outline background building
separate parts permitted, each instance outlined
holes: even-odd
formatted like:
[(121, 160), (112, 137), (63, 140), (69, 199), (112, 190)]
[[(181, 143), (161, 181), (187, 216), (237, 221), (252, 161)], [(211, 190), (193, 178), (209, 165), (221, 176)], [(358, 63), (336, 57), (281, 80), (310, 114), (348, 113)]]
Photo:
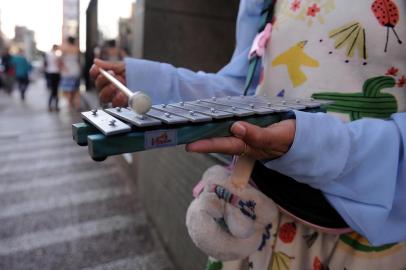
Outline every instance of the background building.
[(119, 46), (127, 52), (127, 54), (137, 58), (143, 58), (143, 40), (144, 22), (144, 18), (145, 4), (144, 0), (138, 0), (133, 2), (131, 6), (131, 13), (130, 17), (126, 18), (119, 18), (119, 31), (118, 42)]
[(5, 42), (2, 34), (0, 31), (0, 54), (2, 53), (5, 47)]
[(3, 51), (5, 46), (5, 42), (2, 30), (1, 15), (2, 14), (0, 9), (0, 55)]
[(79, 37), (79, 0), (63, 0), (63, 7), (62, 36), (62, 40), (65, 40), (67, 36)]
[(138, 0), (133, 3), (132, 16), (132, 38), (131, 55), (137, 58), (142, 58), (143, 56), (144, 33), (144, 27), (145, 5), (145, 0)]
[(28, 60), (30, 60), (30, 61), (34, 59), (37, 52), (36, 44), (35, 39), (35, 35), (34, 31), (31, 30), (24, 26), (15, 26), (15, 33), (14, 37), (12, 41), (12, 47), (17, 48), (24, 50), (24, 53)]
[(118, 46), (124, 50), (127, 54), (131, 55), (132, 44), (133, 40), (133, 35), (132, 30), (133, 32), (133, 26), (132, 24), (133, 18), (129, 17), (131, 18), (120, 18), (118, 28), (119, 28), (118, 33)]

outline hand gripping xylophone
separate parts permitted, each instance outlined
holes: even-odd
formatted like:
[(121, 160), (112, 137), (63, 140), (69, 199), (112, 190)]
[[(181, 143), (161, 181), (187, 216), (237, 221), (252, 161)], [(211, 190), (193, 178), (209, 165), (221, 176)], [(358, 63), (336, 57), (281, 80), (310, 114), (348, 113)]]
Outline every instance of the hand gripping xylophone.
[(155, 105), (151, 106), (150, 98), (142, 92), (133, 92), (107, 72), (100, 69), (101, 74), (116, 85), (118, 89), (129, 97), (129, 107), (125, 108), (121, 107), (105, 109), (96, 109), (81, 113), (84, 122), (73, 124), (73, 139), (81, 146), (88, 145), (89, 153), (94, 160), (101, 161), (109, 156), (146, 150), (161, 147), (165, 147), (189, 143), (201, 139), (231, 135), (229, 129), (233, 122), (241, 120), (260, 126), (266, 126), (282, 120), (290, 110), (299, 110), (317, 112), (322, 111), (322, 105), (326, 102), (309, 99), (295, 99), (260, 96), (240, 96), (216, 97), (206, 99), (168, 104)]
[(153, 105), (147, 113), (140, 114), (128, 108), (95, 109), (81, 114), (85, 122), (73, 124), (73, 138), (81, 146), (88, 145), (90, 157), (99, 162), (109, 156), (146, 150), (161, 147), (165, 147), (189, 143), (201, 139), (231, 135), (229, 129), (233, 122), (241, 120), (260, 126), (267, 126), (285, 118), (287, 113), (292, 110), (300, 110), (314, 112), (323, 111), (321, 102), (308, 99), (304, 100), (297, 100), (260, 96), (227, 96), (229, 97), (213, 98), (167, 104)]
[(310, 100), (296, 100), (258, 96), (228, 96), (230, 97), (213, 98), (181, 102), (170, 104), (153, 105), (149, 111), (143, 114), (139, 114), (128, 108), (122, 108), (96, 109), (81, 113), (85, 122), (73, 124), (73, 138), (78, 144), (83, 146), (88, 145), (90, 156), (95, 160), (100, 161), (109, 156), (146, 150), (154, 148), (184, 144), (201, 139), (231, 135), (229, 129), (233, 122), (241, 120), (260, 126), (267, 126), (282, 120), (290, 110), (299, 110), (317, 112), (322, 111), (322, 103)]

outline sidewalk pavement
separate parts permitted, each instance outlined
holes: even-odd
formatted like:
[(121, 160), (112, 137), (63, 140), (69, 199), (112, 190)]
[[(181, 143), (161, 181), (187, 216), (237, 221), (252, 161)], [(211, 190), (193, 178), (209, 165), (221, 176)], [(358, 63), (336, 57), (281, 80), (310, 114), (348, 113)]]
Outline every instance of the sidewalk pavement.
[(100, 163), (91, 160), (85, 147), (79, 147), (73, 142), (71, 134), (71, 123), (80, 120), (77, 113), (69, 113), (62, 101), (60, 113), (48, 113), (47, 108), (47, 92), (43, 79), (31, 84), (28, 90), (25, 102), (20, 101), (16, 91), (11, 97), (0, 91), (0, 257), (0, 269), (15, 270), (39, 269), (78, 270), (120, 269), (167, 270), (175, 269), (165, 252), (154, 230), (149, 224), (132, 180), (118, 169), (113, 158)]

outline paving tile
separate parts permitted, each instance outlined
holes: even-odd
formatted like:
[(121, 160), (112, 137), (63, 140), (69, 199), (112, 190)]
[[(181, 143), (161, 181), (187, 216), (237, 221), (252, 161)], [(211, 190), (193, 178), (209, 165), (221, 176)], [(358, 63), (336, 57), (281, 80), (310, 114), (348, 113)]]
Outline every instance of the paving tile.
[(73, 141), (71, 135), (71, 123), (78, 120), (78, 115), (69, 113), (64, 107), (59, 113), (49, 113), (46, 109), (47, 93), (43, 80), (30, 85), (25, 104), (19, 100), (17, 93), (10, 97), (0, 91), (0, 206), (0, 269), (14, 270), (27, 269), (89, 270), (112, 269), (170, 270), (175, 269), (147, 218), (133, 185), (129, 185), (127, 178), (119, 169), (113, 157), (102, 163), (93, 162), (88, 155), (86, 148), (77, 146)]

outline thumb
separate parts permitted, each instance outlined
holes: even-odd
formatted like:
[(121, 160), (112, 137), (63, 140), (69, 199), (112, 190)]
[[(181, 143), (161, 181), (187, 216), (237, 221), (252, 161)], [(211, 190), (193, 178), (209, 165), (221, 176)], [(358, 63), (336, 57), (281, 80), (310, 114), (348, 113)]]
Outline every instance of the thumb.
[(269, 135), (266, 129), (246, 122), (239, 121), (239, 122), (234, 123), (231, 128), (231, 132), (233, 133), (235, 137), (239, 138), (249, 145), (255, 148), (261, 148), (265, 147), (267, 143), (271, 138), (269, 138)]
[(295, 135), (296, 121), (292, 119), (286, 120), (276, 123), (264, 128), (259, 127), (246, 122), (237, 122), (231, 127), (231, 131), (234, 135), (242, 140), (250, 146), (250, 147), (268, 152), (275, 152), (286, 153), (292, 145)]

